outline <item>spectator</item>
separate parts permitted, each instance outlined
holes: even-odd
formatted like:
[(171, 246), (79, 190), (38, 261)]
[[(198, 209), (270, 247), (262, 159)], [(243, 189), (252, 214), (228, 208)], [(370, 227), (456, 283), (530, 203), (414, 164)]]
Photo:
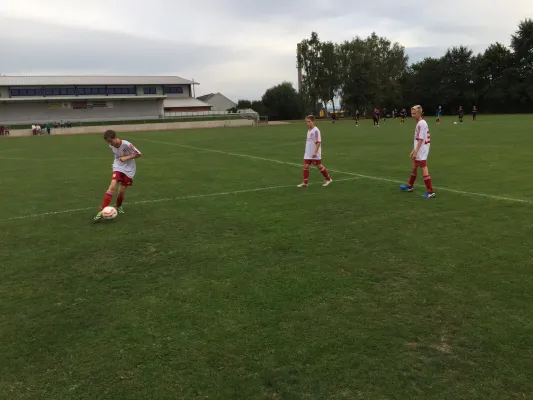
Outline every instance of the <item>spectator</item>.
[(47, 134), (50, 135), (51, 133), (51, 124), (49, 123), (47, 123), (45, 127), (46, 127)]

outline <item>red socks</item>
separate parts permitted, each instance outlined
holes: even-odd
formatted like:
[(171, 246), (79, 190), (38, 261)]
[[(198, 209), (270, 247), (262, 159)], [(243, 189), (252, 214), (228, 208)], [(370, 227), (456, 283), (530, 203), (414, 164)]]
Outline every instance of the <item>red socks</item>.
[(414, 184), (416, 180), (417, 176), (416, 172), (412, 172), (409, 180), (408, 185), (409, 188), (413, 188)]
[(114, 193), (115, 192), (109, 191), (105, 194), (101, 207), (101, 210), (108, 206), (111, 203)]
[(325, 178), (325, 179), (329, 181), (331, 179), (328, 173), (326, 168), (324, 167), (323, 166), (321, 170), (320, 168), (320, 171)]
[(116, 202), (116, 206), (118, 207), (121, 207), (122, 204), (124, 199), (124, 193), (119, 192), (117, 196)]
[(429, 193), (433, 193), (433, 189), (431, 179), (432, 178), (428, 175), (429, 176), (424, 176), (424, 182)]
[(308, 184), (309, 180), (309, 176), (310, 172), (308, 168), (304, 168), (303, 173), (304, 180), (304, 184)]

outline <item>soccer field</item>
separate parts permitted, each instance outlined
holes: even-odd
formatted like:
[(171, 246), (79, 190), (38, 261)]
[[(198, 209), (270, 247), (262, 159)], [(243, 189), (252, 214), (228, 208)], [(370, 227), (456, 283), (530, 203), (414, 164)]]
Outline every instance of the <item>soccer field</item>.
[(307, 129), (304, 122), (278, 126), (121, 134), (141, 150), (134, 186), (127, 191), (123, 214), (112, 221), (92, 222), (111, 178), (112, 153), (100, 135), (33, 137), (0, 140), (0, 244), (0, 399), (504, 399), (533, 397), (533, 286), (531, 149), (533, 145), (533, 116), (482, 116), (477, 121), (454, 126), (450, 117), (437, 126), (430, 117), (431, 149), (428, 163), (437, 198), (421, 199), (425, 190), (420, 173), (414, 194), (398, 190), (409, 178), (415, 121), (388, 120), (375, 129), (370, 121), (317, 122), (323, 138), (323, 161), (334, 181), (327, 189), (320, 186), (323, 177), (312, 167), (309, 188), (295, 188), (302, 179), (302, 160)]

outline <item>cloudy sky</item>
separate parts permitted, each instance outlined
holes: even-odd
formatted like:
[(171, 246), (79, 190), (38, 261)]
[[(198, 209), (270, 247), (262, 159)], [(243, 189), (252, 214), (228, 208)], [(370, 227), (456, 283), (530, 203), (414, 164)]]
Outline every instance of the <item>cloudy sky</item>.
[(367, 36), (373, 31), (405, 46), (412, 62), (428, 56), (440, 56), (448, 46), (464, 44), (482, 52), (488, 44), (499, 41), (507, 45), (520, 20), (533, 16), (533, 0), (451, 0), (432, 5), (433, 1), (405, 0), (375, 0), (371, 2), (356, 0), (203, 0), (198, 2), (185, 0), (0, 0), (0, 73), (9, 75), (65, 74), (176, 75), (201, 82), (195, 95), (220, 92), (235, 100), (242, 98), (259, 99), (266, 88), (285, 80), (296, 83), (295, 44), (316, 30), (322, 40), (342, 41), (357, 36)]

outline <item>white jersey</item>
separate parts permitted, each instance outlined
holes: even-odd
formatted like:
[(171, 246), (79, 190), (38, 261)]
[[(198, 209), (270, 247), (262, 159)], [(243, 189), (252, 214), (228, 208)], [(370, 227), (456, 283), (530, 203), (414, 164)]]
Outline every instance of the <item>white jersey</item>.
[(417, 155), (416, 160), (422, 161), (427, 160), (429, 154), (430, 146), (430, 133), (428, 125), (426, 121), (422, 119), (417, 124), (415, 130), (414, 145), (414, 149), (416, 149), (419, 140), (423, 141), (422, 145), (419, 150)]
[(309, 160), (321, 160), (321, 153), (322, 147), (321, 145), (318, 151), (316, 157), (313, 157), (313, 153), (315, 152), (316, 146), (317, 143), (321, 143), (321, 134), (319, 129), (315, 125), (315, 127), (307, 131), (307, 135), (305, 151), (304, 155), (304, 159)]
[(139, 150), (129, 142), (125, 140), (122, 140), (120, 146), (117, 148), (110, 144), (109, 146), (111, 149), (114, 155), (113, 171), (117, 171), (123, 173), (130, 178), (134, 178), (136, 171), (136, 166), (135, 159), (131, 159), (127, 161), (120, 161), (119, 157), (126, 156), (137, 154), (142, 154)]

